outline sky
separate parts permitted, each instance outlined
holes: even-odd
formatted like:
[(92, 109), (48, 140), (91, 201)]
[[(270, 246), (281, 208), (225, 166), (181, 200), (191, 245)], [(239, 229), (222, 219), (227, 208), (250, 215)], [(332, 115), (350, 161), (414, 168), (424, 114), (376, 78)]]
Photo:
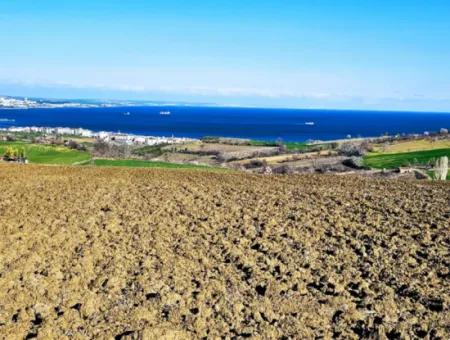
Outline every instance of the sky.
[(198, 102), (231, 105), (278, 107), (439, 111), (450, 112), (450, 0), (427, 0), (283, 0), (188, 0), (128, 0), (0, 0), (0, 94), (7, 95), (64, 98), (131, 99)]

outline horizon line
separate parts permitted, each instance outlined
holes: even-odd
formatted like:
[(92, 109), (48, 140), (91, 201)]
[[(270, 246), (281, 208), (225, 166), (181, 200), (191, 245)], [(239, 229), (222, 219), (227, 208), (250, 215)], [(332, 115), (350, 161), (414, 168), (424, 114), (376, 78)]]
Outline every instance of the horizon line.
[[(173, 100), (134, 99), (112, 99), (110, 98), (104, 99), (92, 97), (81, 98), (57, 97), (26, 96), (22, 95), (16, 95), (0, 94), (0, 98), (5, 97), (13, 98), (47, 100), (56, 100), (73, 102), (80, 101), (90, 101), (99, 103), (116, 102), (145, 103), (156, 103), (163, 104), (160, 106), (177, 106), (194, 107), (198, 106), (205, 107), (239, 108), (248, 109), (284, 110), (320, 111), (341, 111), (364, 112), (375, 112), (386, 113), (390, 112), (395, 113), (419, 113), (442, 114), (450, 114), (450, 110), (446, 111), (442, 110), (430, 110), (418, 109), (414, 110), (402, 109), (378, 109), (350, 108), (352, 107), (344, 108), (314, 107), (291, 106), (293, 107), (271, 106), (240, 104), (225, 104), (210, 102), (181, 101)], [(116, 105), (120, 107), (127, 107), (127, 105)], [(142, 105), (146, 107), (150, 105)], [(26, 108), (30, 110), (34, 108)]]

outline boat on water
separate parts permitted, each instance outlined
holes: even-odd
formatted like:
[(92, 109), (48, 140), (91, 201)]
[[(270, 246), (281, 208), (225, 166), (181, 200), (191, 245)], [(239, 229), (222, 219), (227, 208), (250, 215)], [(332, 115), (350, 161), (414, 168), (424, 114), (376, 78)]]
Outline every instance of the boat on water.
[(305, 122), (305, 126), (306, 125), (312, 126), (316, 124), (315, 123), (311, 121), (307, 121), (309, 122)]
[(124, 112), (123, 115), (128, 116), (132, 114), (129, 112)]
[(172, 113), (169, 111), (160, 111), (160, 115), (169, 115)]

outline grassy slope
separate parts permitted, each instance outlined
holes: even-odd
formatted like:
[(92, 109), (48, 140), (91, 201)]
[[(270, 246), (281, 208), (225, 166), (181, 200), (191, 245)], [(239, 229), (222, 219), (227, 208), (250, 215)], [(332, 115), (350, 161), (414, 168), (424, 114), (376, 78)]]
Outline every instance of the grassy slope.
[(435, 140), (431, 139), (418, 139), (416, 140), (412, 140), (397, 142), (391, 145), (376, 145), (374, 149), (378, 152), (389, 153), (394, 153), (403, 152), (401, 153), (409, 152), (429, 150), (442, 149), (450, 148), (450, 139)]
[(286, 142), (284, 144), (287, 150), (291, 151), (304, 150), (309, 148), (307, 147), (311, 147), (306, 143), (302, 142)]
[(80, 162), (88, 161), (91, 155), (87, 152), (74, 150), (64, 147), (58, 146), (44, 145), (32, 144), (21, 142), (0, 142), (0, 155), (3, 155), (7, 147), (9, 146), (17, 148), (24, 148), (27, 158), (31, 163), (48, 164), (57, 164), (68, 165)]
[(183, 169), (196, 169), (219, 170), (224, 170), (221, 168), (219, 168), (202, 165), (186, 164), (180, 164), (164, 162), (156, 161), (134, 160), (120, 160), (100, 159), (96, 159), (93, 161), (95, 166), (108, 166), (131, 167), (137, 167), (160, 168)]
[(273, 141), (265, 141), (255, 140), (251, 140), (250, 143), (251, 146), (266, 146), (271, 147), (278, 146), (277, 142)]
[[(309, 146), (307, 143), (303, 142), (284, 142), (283, 144), (286, 148), (286, 149), (290, 151), (303, 150), (308, 148)], [(251, 140), (249, 145), (256, 146), (266, 146), (271, 147), (280, 145), (275, 141), (267, 141)]]
[(441, 149), (418, 151), (413, 152), (393, 153), (373, 153), (365, 156), (364, 161), (366, 165), (372, 168), (395, 168), (401, 166), (406, 166), (410, 164), (425, 164), (434, 158), (445, 156), (450, 157), (450, 148)]

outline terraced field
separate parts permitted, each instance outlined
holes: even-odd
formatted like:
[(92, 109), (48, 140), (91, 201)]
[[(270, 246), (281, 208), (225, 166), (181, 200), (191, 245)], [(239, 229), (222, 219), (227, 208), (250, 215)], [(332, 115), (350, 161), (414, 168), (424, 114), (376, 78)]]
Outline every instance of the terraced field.
[(394, 153), (372, 153), (365, 156), (364, 161), (367, 166), (374, 168), (394, 168), (404, 166), (426, 164), (433, 161), (440, 157), (446, 156), (450, 158), (450, 148), (443, 149), (426, 150), (410, 152)]
[(376, 151), (386, 153), (401, 153), (419, 151), (441, 149), (450, 148), (450, 137), (445, 139), (434, 140), (432, 139), (418, 139), (399, 142), (394, 143), (390, 145), (375, 145)]
[(86, 338), (147, 339), (168, 338), (175, 339), (233, 337), (312, 339), (332, 337), (346, 339), (370, 338), (450, 338), (449, 312), (450, 298), (450, 183), (392, 181), (322, 175), (262, 176), (239, 173), (217, 173), (201, 171), (81, 167), (60, 167), (0, 165), (0, 337), (7, 339), (45, 339)]
[(106, 159), (94, 159), (92, 163), (96, 166), (109, 167), (133, 167), (156, 168), (181, 169), (189, 169), (193, 170), (196, 169), (201, 170), (220, 171), (224, 171), (227, 169), (202, 165), (188, 164), (177, 163), (173, 163), (157, 161), (150, 161), (135, 159), (112, 159), (114, 160)]

